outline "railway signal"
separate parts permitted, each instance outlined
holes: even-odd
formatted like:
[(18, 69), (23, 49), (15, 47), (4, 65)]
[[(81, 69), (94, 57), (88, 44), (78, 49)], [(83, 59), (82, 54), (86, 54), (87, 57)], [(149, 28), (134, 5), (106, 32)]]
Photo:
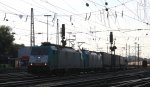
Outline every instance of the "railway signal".
[(113, 44), (113, 32), (110, 32), (110, 43)]
[(64, 48), (66, 44), (65, 35), (65, 24), (62, 24), (61, 36), (62, 38), (61, 43), (62, 41), (62, 45)]

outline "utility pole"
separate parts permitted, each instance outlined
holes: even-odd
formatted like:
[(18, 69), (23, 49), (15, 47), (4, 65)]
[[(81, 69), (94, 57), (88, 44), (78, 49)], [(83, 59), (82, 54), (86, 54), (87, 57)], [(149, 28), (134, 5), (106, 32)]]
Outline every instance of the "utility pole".
[(130, 44), (129, 46), (129, 60), (130, 58)]
[(108, 44), (110, 43), (106, 43), (107, 45), (107, 54), (108, 52)]
[(107, 46), (107, 54), (108, 52), (108, 46), (109, 42), (108, 41), (108, 36), (107, 38), (107, 44), (106, 42)]
[(135, 41), (135, 66), (136, 64), (136, 45), (137, 43)]
[(144, 21), (147, 22), (147, 2), (148, 4), (147, 0), (144, 0)]
[(138, 45), (138, 69), (139, 67), (139, 43)]
[(70, 34), (72, 34), (72, 32), (68, 32), (69, 36), (69, 40), (68, 38), (69, 43), (69, 47), (70, 47), (70, 43), (71, 39), (70, 38)]
[(127, 52), (127, 42), (126, 45), (126, 59), (128, 57)]
[(31, 48), (33, 46), (35, 46), (35, 39), (34, 26), (34, 17), (33, 8), (31, 8), (31, 26), (30, 39), (30, 44)]
[(48, 41), (48, 17), (52, 15), (43, 15), (47, 17), (47, 43)]

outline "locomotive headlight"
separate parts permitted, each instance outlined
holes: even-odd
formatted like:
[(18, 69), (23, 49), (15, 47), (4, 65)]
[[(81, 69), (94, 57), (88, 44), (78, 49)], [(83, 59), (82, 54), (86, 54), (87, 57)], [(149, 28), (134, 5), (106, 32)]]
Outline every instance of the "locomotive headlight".
[(40, 59), (40, 57), (37, 58)]
[(43, 64), (46, 66), (47, 64), (48, 63)]
[(32, 66), (32, 62), (30, 65)]

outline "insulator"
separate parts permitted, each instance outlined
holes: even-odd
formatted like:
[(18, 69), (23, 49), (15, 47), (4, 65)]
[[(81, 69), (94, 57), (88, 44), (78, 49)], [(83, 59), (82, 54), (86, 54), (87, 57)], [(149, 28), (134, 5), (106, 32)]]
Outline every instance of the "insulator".
[(89, 7), (89, 3), (86, 3), (86, 6)]
[(108, 2), (105, 2), (105, 5), (108, 5)]
[(104, 9), (107, 11), (108, 11), (108, 8)]

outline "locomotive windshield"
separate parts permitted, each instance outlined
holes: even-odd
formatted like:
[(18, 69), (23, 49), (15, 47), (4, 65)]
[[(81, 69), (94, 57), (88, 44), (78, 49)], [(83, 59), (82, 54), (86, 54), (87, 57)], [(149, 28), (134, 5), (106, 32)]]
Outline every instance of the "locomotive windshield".
[(38, 47), (34, 47), (36, 48), (32, 48), (31, 53), (31, 55), (48, 55), (48, 48)]

